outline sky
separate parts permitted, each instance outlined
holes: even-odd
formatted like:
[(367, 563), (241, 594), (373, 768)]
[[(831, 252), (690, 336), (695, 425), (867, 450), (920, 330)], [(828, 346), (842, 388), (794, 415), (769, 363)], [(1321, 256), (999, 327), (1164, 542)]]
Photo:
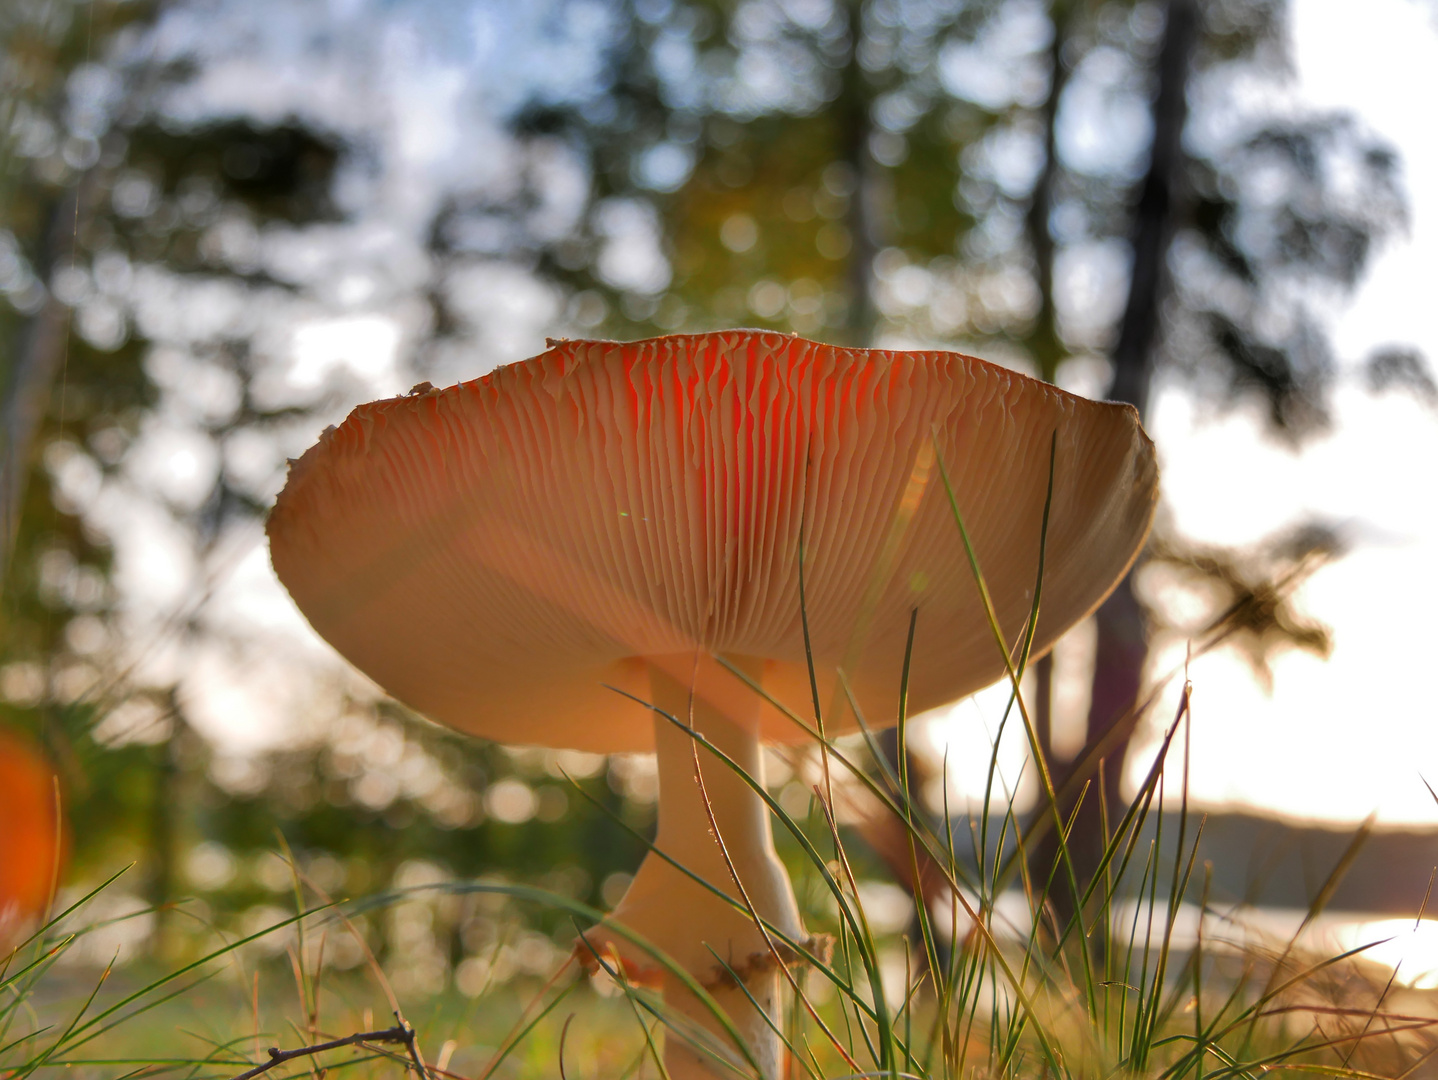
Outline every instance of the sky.
[[(1357, 823), (1371, 813), (1388, 825), (1438, 824), (1438, 806), (1422, 781), (1438, 786), (1438, 700), (1431, 691), (1438, 612), (1438, 410), (1400, 394), (1371, 395), (1363, 388), (1358, 366), (1376, 347), (1398, 343), (1416, 344), (1432, 363), (1438, 356), (1438, 320), (1432, 318), (1438, 275), (1438, 132), (1432, 106), (1438, 99), (1438, 8), (1412, 0), (1365, 0), (1362, 19), (1345, 0), (1294, 0), (1291, 27), (1295, 85), (1265, 91), (1317, 109), (1346, 109), (1399, 150), (1410, 209), (1406, 234), (1387, 244), (1349, 304), (1335, 312), (1330, 326), (1341, 370), (1333, 432), (1295, 452), (1263, 437), (1257, 417), (1238, 411), (1217, 417), (1198, 411), (1189, 395), (1171, 385), (1157, 396), (1149, 425), (1160, 449), (1166, 502), (1180, 531), (1196, 540), (1228, 545), (1252, 544), (1307, 516), (1338, 526), (1355, 545), (1350, 555), (1318, 571), (1298, 592), (1298, 608), (1332, 627), (1335, 647), (1329, 660), (1290, 650), (1274, 658), (1271, 696), (1255, 681), (1245, 662), (1226, 650), (1198, 659), (1188, 670), (1193, 684), (1191, 798), (1204, 806), (1254, 809), (1328, 822)], [(937, 725), (936, 738), (952, 740), (949, 759), (980, 755), (1004, 705), (1004, 693), (990, 691)], [(1176, 639), (1155, 650), (1150, 676), (1176, 675), (1128, 764), (1130, 786), (1146, 772), (1162, 724), (1173, 720), (1185, 659), (1185, 642)], [(1021, 757), (1016, 748), (1004, 757), (1012, 776)]]
[[(1282, 518), (1310, 514), (1345, 526), (1355, 542), (1351, 555), (1317, 573), (1299, 594), (1303, 609), (1334, 627), (1335, 648), (1329, 661), (1292, 651), (1277, 661), (1271, 700), (1259, 691), (1240, 664), (1227, 657), (1194, 664), (1195, 702), (1194, 794), (1207, 802), (1269, 806), (1312, 818), (1353, 821), (1375, 811), (1383, 822), (1438, 822), (1438, 807), (1419, 777), (1438, 785), (1438, 703), (1428, 689), (1438, 637), (1432, 614), (1438, 607), (1438, 493), (1432, 471), (1438, 460), (1438, 411), (1397, 394), (1372, 397), (1350, 376), (1337, 398), (1338, 423), (1333, 435), (1297, 455), (1270, 445), (1255, 470), (1250, 452), (1263, 446), (1243, 417), (1196, 423), (1189, 405), (1171, 395), (1158, 403), (1154, 423), (1166, 460), (1168, 493), (1183, 531), (1219, 542), (1237, 542), (1281, 528)], [(1438, 8), (1411, 0), (1369, 0), (1361, 18), (1342, 0), (1301, 0), (1293, 6), (1292, 51), (1301, 98), (1310, 106), (1350, 110), (1400, 151), (1410, 210), (1408, 232), (1380, 255), (1349, 309), (1333, 323), (1336, 354), (1349, 370), (1379, 345), (1415, 343), (1431, 361), (1438, 357), (1438, 326), (1432, 318), (1432, 292), (1438, 281), (1438, 137), (1431, 106), (1438, 98)], [(1156, 663), (1177, 666), (1183, 657), (1176, 648)]]

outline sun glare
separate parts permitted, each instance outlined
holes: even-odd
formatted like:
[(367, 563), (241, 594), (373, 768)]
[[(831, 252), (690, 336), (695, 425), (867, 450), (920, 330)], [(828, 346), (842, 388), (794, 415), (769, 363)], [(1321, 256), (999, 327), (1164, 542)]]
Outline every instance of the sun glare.
[(1417, 989), (1438, 989), (1438, 919), (1421, 918), (1417, 920), (1404, 918), (1373, 921), (1346, 925), (1337, 934), (1342, 948), (1349, 949), (1370, 945), (1364, 952), (1366, 958), (1396, 969), (1399, 982)]

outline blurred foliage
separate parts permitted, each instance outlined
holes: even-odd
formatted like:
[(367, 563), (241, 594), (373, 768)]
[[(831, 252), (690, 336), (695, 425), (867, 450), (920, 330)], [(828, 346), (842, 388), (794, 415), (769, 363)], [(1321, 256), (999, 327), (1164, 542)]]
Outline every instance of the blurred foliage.
[[(265, 512), (272, 473), (356, 392), (337, 380), (303, 401), (269, 393), (261, 337), (287, 307), (316, 303), (314, 282), (261, 256), (266, 240), (332, 234), (357, 223), (355, 176), (378, 172), (378, 136), (332, 129), (305, 111), (179, 118), (164, 97), (200, 78), (202, 61), (157, 54), (155, 27), (168, 9), (146, 2), (22, 0), (0, 10), (0, 346), (3, 350), (7, 457), (23, 479), (0, 624), (0, 724), (37, 734), (61, 772), (73, 822), (72, 880), (91, 881), (135, 860), (128, 888), (160, 904), (199, 892), (210, 920), (237, 926), (288, 887), (267, 860), (280, 834), (325, 888), (354, 895), (415, 875), (509, 875), (603, 904), (640, 851), (564, 780), (564, 768), (604, 806), (642, 829), (653, 815), (644, 765), (501, 750), (441, 731), (348, 683), (320, 688), (339, 701), (308, 743), (250, 759), (220, 754), (198, 731), (177, 682), (132, 677), (142, 658), (219, 631), (202, 616), (215, 576), (138, 642), (120, 616), (110, 536), (91, 513), (103, 487), (124, 472), (148, 424), (178, 412), (222, 462), (199, 491), (162, 492), (157, 502), (205, 558), (223, 566), (228, 536)], [(559, 332), (620, 337), (751, 324), (842, 342), (957, 346), (1102, 394), (1127, 284), (1125, 259), (1165, 10), (1159, 3), (989, 0), (615, 1), (602, 5), (598, 74), (578, 92), (525, 94), (500, 120), (520, 151), (505, 184), (453, 181), (420, 225), (426, 258), (394, 303), (415, 314), (417, 373), (457, 349), (477, 373), (496, 356), (473, 357), (484, 319), (466, 273), (503, 266), (557, 288)], [(1402, 217), (1394, 154), (1343, 117), (1213, 116), (1227, 72), (1282, 67), (1282, 6), (1266, 0), (1206, 3), (1195, 80), (1210, 80), (1185, 147), (1189, 198), (1175, 230), (1160, 360), (1224, 402), (1258, 396), (1276, 427), (1297, 436), (1321, 429), (1334, 365), (1310, 307), (1353, 287), (1377, 243)], [(143, 277), (154, 308), (217, 324), (190, 353), (151, 336), (156, 317), (133, 298)], [(1371, 365), (1373, 386), (1433, 386), (1419, 357), (1393, 352)], [(436, 946), (457, 966), (478, 947), (455, 938)], [(180, 912), (161, 919), (161, 934), (186, 949)], [(552, 26), (579, 19), (581, 4), (557, 0)], [(1263, 584), (1226, 563), (1223, 569), (1260, 599)], [(20, 438), (29, 399), (39, 401), (35, 431)], [(71, 331), (44, 338), (46, 320)], [(254, 451), (261, 468), (233, 464)]]
[(1162, 611), (1177, 595), (1189, 598), (1205, 615), (1195, 624), (1160, 617), (1153, 620), (1156, 632), (1173, 633), (1207, 650), (1224, 641), (1247, 661), (1256, 679), (1268, 690), (1272, 691), (1272, 658), (1279, 650), (1297, 648), (1326, 659), (1333, 650), (1332, 629), (1298, 610), (1293, 602), (1293, 593), (1320, 568), (1343, 556), (1352, 541), (1335, 527), (1314, 520), (1289, 529), (1257, 546), (1257, 551), (1237, 553), (1230, 549), (1182, 541), (1165, 529), (1152, 544), (1140, 576), (1140, 589), (1152, 610)]
[[(341, 149), (333, 138), (295, 123), (268, 127), (245, 119), (181, 128), (149, 114), (146, 95), (187, 71), (153, 71), (129, 52), (151, 11), (140, 4), (11, 7), (5, 45), (10, 141), (1, 238), (12, 256), (4, 317), (7, 404), (13, 405), (26, 366), (54, 365), (56, 357), (38, 356), (26, 332), (47, 305), (61, 304), (75, 331), (62, 336), (55, 379), (43, 388), (43, 418), (29, 445), (18, 448), (28, 473), (4, 603), (1, 725), (38, 732), (61, 772), (74, 838), (69, 878), (84, 883), (137, 862), (124, 884), (159, 904), (200, 892), (225, 922), (275, 894), (253, 867), (284, 837), (333, 889), (349, 894), (387, 886), (402, 866), (424, 858), (467, 877), (503, 868), (589, 901), (599, 896), (605, 873), (638, 860), (634, 845), (531, 756), (520, 761), (385, 708), (360, 705), (330, 746), (285, 753), (257, 763), (216, 762), (208, 744), (191, 729), (176, 694), (127, 685), (127, 665), (139, 654), (117, 649), (107, 536), (84, 523), (85, 501), (122, 462), (155, 402), (155, 348), (118, 300), (130, 278), (150, 267), (193, 278), (237, 280), (254, 303), (292, 286), (265, 273), (246, 252), (246, 239), (269, 224), (311, 225), (339, 219), (331, 194)], [(211, 491), (184, 516), (192, 528), (216, 541), (230, 522), (263, 513), (264, 505), (221, 473)], [(204, 427), (218, 443), (235, 430), (285, 418), (245, 395)], [(78, 105), (103, 61), (113, 65), (104, 121), (84, 129)], [(649, 802), (627, 803), (601, 779), (582, 781), (601, 803), (646, 823)], [(249, 342), (240, 337), (220, 342), (211, 361), (244, 374)], [(511, 805), (487, 821), (481, 794), (507, 777)], [(175, 612), (168, 635), (200, 633), (190, 609)], [(169, 937), (187, 922), (182, 913), (162, 920)]]
[[(584, 234), (557, 239), (542, 263), (570, 286), (590, 286), (607, 300), (585, 321), (623, 335), (727, 326), (739, 321), (864, 344), (876, 339), (955, 346), (1008, 359), (1052, 379), (1065, 360), (1102, 355), (1114, 343), (1124, 286), (1121, 251), (1130, 239), (1135, 183), (1142, 175), (1165, 6), (1155, 2), (1054, 3), (1047, 12), (1031, 6), (946, 0), (877, 0), (844, 4), (617, 4), (615, 41), (594, 95), (563, 108), (544, 102), (518, 114), (514, 130), (532, 140), (562, 139), (583, 153), (596, 177)], [(1227, 0), (1203, 6), (1193, 73), (1194, 135), (1185, 141), (1185, 192), (1171, 227), (1176, 238), (1161, 360), (1195, 381), (1266, 401), (1275, 429), (1299, 437), (1322, 426), (1334, 368), (1314, 307), (1356, 285), (1373, 249), (1405, 215), (1395, 152), (1344, 114), (1229, 113), (1224, 83), (1238, 77), (1281, 78), (1285, 8), (1276, 0)], [(629, 281), (606, 265), (604, 240), (622, 215), (654, 221), (668, 259), (667, 274)], [(1059, 294), (1056, 353), (1037, 322), (1056, 268)], [(1024, 223), (1041, 184), (1050, 207), (1039, 238)], [(1100, 295), (1076, 295), (1073, 277), (1107, 272)]]
[[(82, 335), (61, 337), (63, 381), (53, 386), (45, 378), (36, 389), (38, 402), (25, 401), (27, 375), (55, 366), (54, 343), (35, 332), (47, 315), (79, 297), (65, 294), (66, 275), (109, 227), (94, 215), (101, 172), (114, 168), (114, 143), (104, 143), (105, 129), (73, 100), (72, 85), (91, 75), (94, 35), (122, 34), (145, 18), (145, 5), (98, 5), (94, 8), (38, 2), (6, 6), (3, 17), (3, 149), (0, 153), (0, 244), (4, 250), (3, 291), (9, 304), (0, 304), (0, 346), (3, 350), (6, 499), (17, 500), (19, 526), (7, 547), (0, 652), (6, 661), (0, 723), (37, 733), (58, 764), (72, 802), (99, 789), (96, 821), (132, 821), (135, 802), (125, 782), (105, 782), (124, 773), (120, 761), (97, 751), (83, 734), (92, 710), (74, 704), (87, 690), (86, 673), (73, 666), (83, 650), (72, 649), (72, 626), (95, 628), (104, 619), (112, 600), (108, 583), (109, 553), (103, 539), (85, 528), (51, 483), (46, 461), (52, 465), (91, 430), (108, 427), (118, 417), (134, 418), (151, 397), (140, 370), (140, 344), (113, 340), (98, 348)], [(92, 834), (82, 815), (75, 843), (82, 859)], [(25, 431), (30, 411), (39, 412), (38, 431)], [(49, 694), (53, 662), (57, 694)]]

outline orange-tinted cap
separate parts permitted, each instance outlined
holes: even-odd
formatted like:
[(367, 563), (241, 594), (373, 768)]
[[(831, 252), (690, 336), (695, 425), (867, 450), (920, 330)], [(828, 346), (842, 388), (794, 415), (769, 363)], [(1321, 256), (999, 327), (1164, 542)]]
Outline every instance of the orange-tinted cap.
[[(1158, 493), (1154, 449), (1129, 406), (1089, 401), (982, 361), (954, 353), (840, 349), (770, 332), (732, 331), (624, 343), (571, 341), (471, 382), (363, 405), (294, 464), (268, 524), (274, 568), (316, 630), (389, 693), (439, 722), (498, 741), (604, 751), (649, 749), (652, 715), (601, 684), (648, 696), (644, 658), (708, 652), (766, 659), (764, 688), (807, 719), (813, 711), (800, 614), (799, 543), (804, 530), (806, 605), (823, 706), (835, 701), (835, 667), (843, 667), (870, 724), (894, 722), (910, 610), (919, 610), (908, 693), (910, 713), (954, 701), (1004, 674), (933, 455), (942, 454), (1004, 631), (1016, 641), (1030, 612), (1053, 439), (1057, 439), (1053, 502), (1035, 656), (1102, 600), (1126, 571), (1146, 537)], [(762, 734), (772, 741), (799, 742), (804, 732), (766, 706)]]
[(0, 728), (0, 947), (21, 927), (44, 915), (52, 891), (60, 836), (54, 782), (54, 771), (44, 757), (24, 738)]

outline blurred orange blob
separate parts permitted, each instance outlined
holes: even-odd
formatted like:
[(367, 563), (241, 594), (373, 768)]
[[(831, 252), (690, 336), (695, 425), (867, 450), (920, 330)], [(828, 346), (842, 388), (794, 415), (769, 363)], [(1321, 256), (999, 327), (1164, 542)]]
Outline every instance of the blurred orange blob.
[(0, 948), (12, 942), (24, 928), (45, 915), (52, 895), (62, 837), (53, 768), (32, 743), (16, 734), (0, 728)]

